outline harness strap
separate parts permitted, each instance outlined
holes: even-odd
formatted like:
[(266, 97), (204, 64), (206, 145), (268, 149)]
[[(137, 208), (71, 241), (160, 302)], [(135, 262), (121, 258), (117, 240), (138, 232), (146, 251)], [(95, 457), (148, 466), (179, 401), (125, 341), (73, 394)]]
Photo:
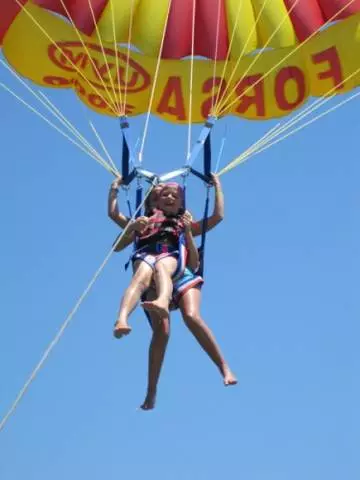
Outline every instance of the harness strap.
[(211, 141), (210, 132), (209, 134), (206, 138), (204, 146), (204, 158), (203, 162), (204, 166), (204, 175), (208, 178), (210, 177), (211, 173)]
[(128, 186), (134, 179), (136, 175), (136, 171), (135, 167), (130, 173), (130, 161), (131, 153), (128, 141), (128, 132), (129, 124), (126, 117), (121, 117), (120, 121), (120, 125), (122, 134), (122, 167), (123, 185)]
[(130, 152), (128, 144), (123, 129), (122, 132), (123, 139), (122, 146), (122, 175), (125, 182), (128, 178), (129, 176), (130, 166)]
[(206, 198), (203, 218), (202, 225), (201, 244), (199, 250), (199, 263), (200, 263), (198, 272), (200, 276), (203, 276), (204, 272), (205, 254), (206, 236), (208, 225), (209, 208), (210, 198), (210, 189), (211, 188), (207, 187), (207, 194)]
[[(205, 253), (206, 237), (208, 225), (209, 210), (210, 198), (210, 189), (208, 184), (207, 186), (207, 192), (203, 217), (202, 224), (201, 244), (199, 250), (199, 273), (202, 277), (204, 272)], [(211, 140), (209, 135), (206, 139), (204, 146), (204, 176), (209, 179), (211, 174)]]
[(142, 202), (143, 194), (143, 187), (141, 183), (142, 182), (139, 182), (136, 191), (136, 209), (138, 210), (136, 215), (136, 219), (137, 218), (142, 215), (142, 212), (140, 208), (139, 208)]

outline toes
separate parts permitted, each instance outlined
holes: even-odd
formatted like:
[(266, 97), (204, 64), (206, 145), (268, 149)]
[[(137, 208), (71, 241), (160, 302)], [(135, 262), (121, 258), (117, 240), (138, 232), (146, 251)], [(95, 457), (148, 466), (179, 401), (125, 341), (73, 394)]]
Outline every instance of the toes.
[(115, 337), (119, 339), (130, 334), (131, 332), (131, 328), (129, 327), (121, 326), (117, 327), (115, 326), (113, 333)]
[(224, 377), (224, 384), (225, 386), (229, 386), (236, 385), (238, 383), (237, 379), (233, 376), (231, 375)]

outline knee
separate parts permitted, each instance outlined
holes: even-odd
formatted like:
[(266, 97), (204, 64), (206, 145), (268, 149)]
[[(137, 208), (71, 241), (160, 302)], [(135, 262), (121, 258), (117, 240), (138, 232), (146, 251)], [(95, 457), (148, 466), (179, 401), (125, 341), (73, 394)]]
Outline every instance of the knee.
[(183, 313), (183, 317), (185, 324), (189, 327), (203, 324), (204, 323), (199, 312), (197, 311), (190, 310)]

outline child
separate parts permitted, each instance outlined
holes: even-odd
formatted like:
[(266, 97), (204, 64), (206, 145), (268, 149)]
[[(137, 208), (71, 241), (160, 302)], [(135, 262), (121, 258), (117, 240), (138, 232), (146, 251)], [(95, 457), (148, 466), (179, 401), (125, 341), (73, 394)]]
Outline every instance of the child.
[(144, 292), (149, 288), (152, 278), (154, 278), (158, 297), (153, 301), (147, 301), (143, 303), (143, 307), (156, 313), (161, 317), (167, 317), (173, 288), (172, 281), (183, 273), (186, 263), (193, 270), (197, 269), (199, 261), (198, 252), (191, 233), (191, 225), (192, 219), (190, 213), (182, 211), (184, 202), (182, 188), (177, 184), (172, 183), (163, 185), (157, 199), (157, 207), (151, 217), (142, 217), (130, 225), (129, 229), (137, 232), (137, 250), (133, 256), (135, 274), (122, 300), (118, 319), (115, 325), (114, 334), (117, 338), (130, 333), (131, 329), (128, 324), (128, 318)]

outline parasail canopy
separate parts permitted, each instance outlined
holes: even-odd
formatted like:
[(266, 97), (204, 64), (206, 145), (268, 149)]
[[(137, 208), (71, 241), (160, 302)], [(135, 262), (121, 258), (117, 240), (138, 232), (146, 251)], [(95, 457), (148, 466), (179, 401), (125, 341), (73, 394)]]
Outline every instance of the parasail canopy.
[(308, 97), (347, 92), (359, 85), (360, 55), (353, 53), (359, 51), (360, 33), (360, 0), (111, 0), (2, 0), (0, 8), (0, 45), (9, 64), (21, 75), (44, 87), (74, 89), (82, 101), (95, 111), (108, 115), (135, 115), (146, 112), (152, 95), (151, 112), (175, 123), (202, 122), (210, 113), (220, 116), (228, 114), (259, 120), (285, 116), (302, 105)]

